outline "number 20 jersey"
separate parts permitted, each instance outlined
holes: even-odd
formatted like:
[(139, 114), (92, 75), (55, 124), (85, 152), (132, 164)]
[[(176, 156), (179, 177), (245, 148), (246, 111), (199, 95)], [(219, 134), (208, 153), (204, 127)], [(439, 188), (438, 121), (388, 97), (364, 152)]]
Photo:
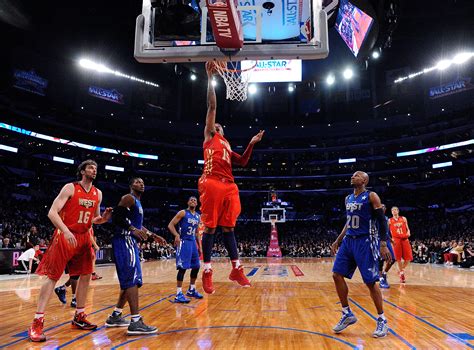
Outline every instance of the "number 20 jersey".
[(78, 234), (87, 233), (92, 226), (92, 220), (94, 217), (99, 201), (99, 196), (98, 191), (93, 185), (87, 193), (79, 183), (73, 183), (74, 187), (74, 193), (70, 199), (65, 204), (59, 214), (62, 220), (72, 233)]
[(232, 174), (232, 164), (231, 162), (232, 150), (228, 141), (220, 134), (216, 133), (211, 139), (203, 144), (204, 154), (204, 164), (203, 175), (221, 180), (224, 179), (230, 182), (234, 182), (234, 178)]
[(372, 206), (370, 202), (370, 191), (365, 191), (356, 196), (353, 193), (346, 197), (346, 213), (347, 235), (352, 236), (368, 235), (373, 231), (371, 231), (373, 223), (372, 220), (373, 213)]

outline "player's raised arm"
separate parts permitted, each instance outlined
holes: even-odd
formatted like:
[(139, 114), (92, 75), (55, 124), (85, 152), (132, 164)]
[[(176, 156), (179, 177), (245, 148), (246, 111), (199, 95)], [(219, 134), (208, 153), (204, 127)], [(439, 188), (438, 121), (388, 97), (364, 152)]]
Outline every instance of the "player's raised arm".
[(253, 146), (257, 143), (260, 142), (263, 136), (265, 131), (260, 129), (259, 133), (252, 138), (243, 154), (241, 156), (237, 153), (232, 151), (231, 158), (232, 164), (241, 166), (245, 167), (247, 165), (253, 150)]
[(180, 210), (169, 223), (168, 226), (169, 231), (173, 234), (175, 238), (175, 243), (174, 241), (175, 246), (178, 246), (180, 242), (180, 236), (176, 229), (176, 226), (181, 220), (185, 215), (185, 211), (184, 210)]
[(211, 139), (216, 133), (215, 124), (216, 115), (217, 101), (214, 87), (212, 84), (212, 77), (215, 73), (215, 69), (213, 68), (214, 64), (213, 62), (206, 62), (206, 70), (208, 78), (207, 95), (207, 108), (206, 123), (204, 131), (204, 136), (205, 142)]
[(63, 232), (67, 241), (74, 247), (77, 245), (77, 242), (73, 234), (72, 234), (59, 215), (59, 213), (63, 208), (66, 203), (74, 194), (74, 186), (72, 183), (68, 183), (63, 187), (58, 195), (53, 202), (50, 209), (48, 213), (48, 217), (56, 228)]

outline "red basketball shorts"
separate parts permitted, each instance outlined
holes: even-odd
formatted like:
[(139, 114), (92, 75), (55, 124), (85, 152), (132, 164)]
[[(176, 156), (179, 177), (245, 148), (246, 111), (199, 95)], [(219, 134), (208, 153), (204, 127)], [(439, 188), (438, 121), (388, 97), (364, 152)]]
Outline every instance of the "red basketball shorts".
[(411, 245), (408, 239), (400, 239), (394, 238), (394, 242), (393, 247), (395, 258), (398, 261), (402, 260), (407, 261), (411, 261), (413, 260), (412, 251)]
[(44, 275), (55, 281), (59, 280), (64, 271), (66, 266), (68, 267), (69, 275), (74, 276), (89, 274), (93, 273), (93, 252), (90, 233), (88, 232), (77, 234), (73, 234), (77, 241), (77, 245), (75, 248), (71, 246), (65, 238), (63, 233), (57, 229), (54, 232), (54, 233), (49, 247), (40, 263), (36, 273), (40, 275)]
[(226, 227), (235, 227), (237, 219), (241, 211), (241, 207), (238, 188), (236, 184), (232, 182), (224, 182), (217, 179), (206, 177), (202, 177), (199, 181), (198, 188), (200, 196), (201, 208), (201, 220), (207, 228), (216, 228), (217, 226)]

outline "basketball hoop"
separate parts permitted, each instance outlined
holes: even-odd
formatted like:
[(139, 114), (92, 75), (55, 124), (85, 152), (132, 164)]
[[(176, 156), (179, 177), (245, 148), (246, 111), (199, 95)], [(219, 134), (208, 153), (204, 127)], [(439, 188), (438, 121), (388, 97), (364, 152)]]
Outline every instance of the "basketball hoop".
[(248, 87), (251, 75), (252, 72), (257, 65), (257, 60), (249, 68), (243, 69), (238, 69), (239, 62), (235, 62), (231, 61), (227, 62), (219, 61), (221, 62), (216, 62), (215, 67), (217, 71), (224, 81), (226, 86), (226, 98), (230, 100), (240, 101), (244, 101), (247, 99), (247, 95)]

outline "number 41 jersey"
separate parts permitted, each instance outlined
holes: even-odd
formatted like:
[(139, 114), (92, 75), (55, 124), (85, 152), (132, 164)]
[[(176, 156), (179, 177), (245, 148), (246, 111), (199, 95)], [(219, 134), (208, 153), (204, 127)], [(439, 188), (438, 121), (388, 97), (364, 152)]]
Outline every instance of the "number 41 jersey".
[(99, 200), (98, 190), (93, 185), (87, 193), (79, 183), (73, 183), (74, 187), (74, 194), (65, 204), (59, 214), (62, 220), (72, 233), (79, 234), (88, 232), (92, 225), (92, 220), (95, 214)]
[(346, 221), (347, 229), (347, 235), (352, 236), (368, 235), (371, 233), (373, 212), (372, 206), (370, 202), (370, 191), (366, 190), (358, 195), (357, 196), (353, 193), (346, 197), (346, 213), (347, 217)]

